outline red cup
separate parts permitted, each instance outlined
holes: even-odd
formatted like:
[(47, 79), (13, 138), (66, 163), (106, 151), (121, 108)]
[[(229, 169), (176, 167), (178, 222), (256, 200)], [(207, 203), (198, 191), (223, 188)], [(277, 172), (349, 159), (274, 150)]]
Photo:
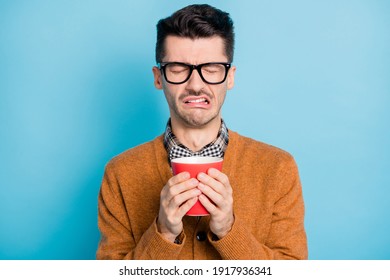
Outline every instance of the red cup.
[[(222, 166), (223, 158), (213, 157), (200, 157), (188, 157), (178, 158), (171, 160), (172, 171), (174, 175), (184, 172), (189, 172), (191, 178), (196, 178), (198, 174), (202, 172), (207, 174), (207, 172), (210, 168), (214, 168), (220, 171), (222, 170)], [(192, 216), (205, 216), (210, 214), (203, 205), (198, 200), (195, 204), (185, 215)]]

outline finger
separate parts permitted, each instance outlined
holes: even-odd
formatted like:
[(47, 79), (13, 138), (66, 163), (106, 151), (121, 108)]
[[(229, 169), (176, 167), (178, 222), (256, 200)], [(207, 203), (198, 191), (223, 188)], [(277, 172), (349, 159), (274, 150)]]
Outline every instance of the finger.
[(176, 185), (189, 179), (190, 177), (190, 173), (188, 172), (183, 172), (176, 175), (175, 175), (169, 179), (167, 185), (172, 186)]
[(217, 206), (205, 195), (203, 194), (198, 197), (199, 200), (206, 209), (211, 215), (215, 215), (215, 214), (218, 210)]
[(192, 178), (188, 180), (180, 183), (176, 185), (169, 187), (169, 189), (167, 191), (167, 199), (169, 200), (178, 195), (184, 192), (197, 187), (199, 183), (198, 179)]
[(175, 196), (171, 199), (169, 206), (172, 208), (176, 209), (180, 207), (184, 204), (189, 200), (195, 198), (197, 198), (201, 193), (201, 191), (199, 189), (195, 188), (190, 190), (189, 190)]
[(182, 172), (170, 178), (164, 187), (161, 191), (161, 196), (164, 197), (165, 197), (170, 188), (187, 180), (190, 178), (190, 174), (187, 172)]
[(225, 188), (221, 183), (210, 176), (204, 173), (199, 173), (197, 177), (198, 180), (205, 185), (206, 185), (212, 188), (214, 191), (222, 194), (223, 193)]
[(219, 206), (217, 207), (222, 207), (224, 204), (225, 199), (224, 199), (223, 195), (217, 192), (212, 188), (209, 186), (202, 184), (204, 183), (199, 183), (198, 188), (211, 202), (217, 205)]
[(230, 183), (228, 178), (227, 175), (218, 170), (214, 168), (210, 168), (207, 174), (211, 177), (218, 181), (219, 182), (225, 187), (230, 187)]
[(177, 214), (181, 216), (182, 217), (194, 206), (198, 199), (198, 197), (194, 197), (186, 201), (178, 210)]

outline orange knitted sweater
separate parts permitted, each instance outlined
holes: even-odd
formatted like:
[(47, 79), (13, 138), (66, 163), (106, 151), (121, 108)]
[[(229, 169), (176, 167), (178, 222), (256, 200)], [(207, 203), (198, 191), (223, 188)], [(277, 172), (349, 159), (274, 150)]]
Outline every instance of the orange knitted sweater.
[(154, 140), (131, 149), (115, 157), (107, 164), (98, 200), (98, 224), (101, 234), (101, 238), (97, 252), (97, 259), (307, 259), (307, 242), (304, 227), (304, 208), (302, 192), (297, 168), (294, 159), (288, 153), (277, 148), (242, 136), (229, 130), (229, 143), (225, 153), (222, 172), (228, 176), (233, 192), (235, 221), (230, 232), (220, 240), (214, 241), (209, 230), (209, 216), (199, 218), (187, 216), (183, 218), (184, 232), (182, 244), (176, 244), (164, 239), (157, 229), (156, 218), (158, 214), (161, 189), (172, 175), (166, 151), (163, 144), (163, 135)]

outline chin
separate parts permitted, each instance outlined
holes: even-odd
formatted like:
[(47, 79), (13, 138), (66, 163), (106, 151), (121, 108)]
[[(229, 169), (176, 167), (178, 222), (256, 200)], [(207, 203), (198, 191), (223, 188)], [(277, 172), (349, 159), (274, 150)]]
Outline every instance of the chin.
[(203, 117), (199, 118), (189, 117), (184, 118), (183, 120), (188, 126), (196, 128), (200, 128), (205, 126), (207, 125), (217, 118), (219, 116), (214, 116), (212, 117)]

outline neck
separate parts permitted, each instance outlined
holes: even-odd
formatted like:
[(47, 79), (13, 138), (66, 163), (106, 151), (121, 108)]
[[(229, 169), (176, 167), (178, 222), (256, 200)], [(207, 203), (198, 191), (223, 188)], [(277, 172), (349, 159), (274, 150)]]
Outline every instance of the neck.
[(181, 143), (191, 150), (195, 152), (201, 150), (204, 146), (208, 144), (217, 138), (218, 134), (221, 124), (221, 116), (213, 120), (209, 123), (201, 127), (191, 127), (187, 126), (182, 123), (175, 120), (175, 119), (171, 118), (171, 122), (172, 130), (174, 134)]

